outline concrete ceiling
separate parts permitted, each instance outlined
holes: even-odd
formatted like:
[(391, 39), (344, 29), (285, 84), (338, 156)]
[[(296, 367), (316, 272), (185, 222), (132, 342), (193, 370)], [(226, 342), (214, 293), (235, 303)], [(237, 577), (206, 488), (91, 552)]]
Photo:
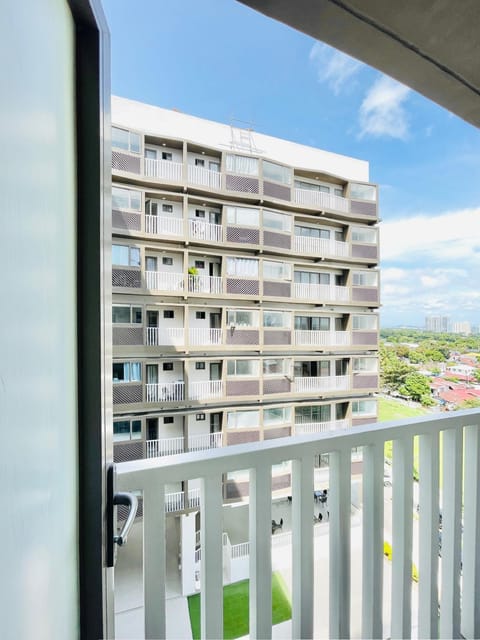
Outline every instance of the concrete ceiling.
[(277, 19), (378, 69), (407, 85), (474, 125), (480, 128), (480, 0), (350, 0), (239, 0), (245, 4), (270, 17)]

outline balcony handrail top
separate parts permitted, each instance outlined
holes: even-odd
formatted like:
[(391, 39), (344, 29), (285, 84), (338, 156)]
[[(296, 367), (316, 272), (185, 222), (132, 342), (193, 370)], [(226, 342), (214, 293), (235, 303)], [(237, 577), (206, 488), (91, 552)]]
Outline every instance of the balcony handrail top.
[(333, 452), (349, 451), (354, 447), (381, 444), (389, 440), (400, 440), (418, 435), (434, 434), (447, 429), (460, 429), (466, 426), (480, 426), (480, 409), (469, 409), (455, 412), (451, 414), (438, 414), (416, 418), (363, 425), (344, 431), (298, 435), (255, 443), (240, 444), (235, 446), (199, 452), (190, 452), (173, 456), (165, 456), (160, 459), (146, 459), (123, 462), (116, 465), (119, 489), (134, 488), (140, 490), (152, 486), (223, 474), (231, 471), (263, 467), (266, 463), (276, 465), (286, 460), (299, 459), (310, 459), (314, 456)]

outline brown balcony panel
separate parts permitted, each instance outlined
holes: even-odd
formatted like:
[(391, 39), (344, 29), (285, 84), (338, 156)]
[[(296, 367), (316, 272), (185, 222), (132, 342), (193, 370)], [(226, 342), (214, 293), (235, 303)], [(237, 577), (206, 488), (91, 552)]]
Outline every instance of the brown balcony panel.
[(378, 336), (377, 332), (363, 331), (352, 331), (352, 341), (353, 345), (366, 345), (377, 346), (378, 342)]
[(119, 384), (113, 384), (113, 404), (123, 404), (138, 403), (142, 402), (142, 384), (129, 385)]
[(280, 378), (278, 379), (264, 379), (263, 384), (263, 393), (266, 394), (282, 393), (286, 393), (290, 392), (291, 386), (290, 381), (285, 378)]
[(250, 442), (255, 442), (259, 441), (259, 434), (258, 429), (254, 431), (247, 431), (229, 432), (227, 435), (227, 444), (230, 445), (242, 444)]
[(227, 229), (227, 242), (246, 244), (252, 244), (256, 245), (260, 244), (260, 233), (259, 229), (249, 229), (229, 226)]
[(114, 444), (114, 462), (125, 462), (133, 460), (144, 459), (143, 446), (143, 441), (132, 441), (134, 442), (119, 443)]
[(370, 424), (378, 422), (376, 421), (378, 420), (374, 417), (367, 417), (363, 418), (352, 418), (352, 427), (359, 426), (366, 424)]
[(274, 183), (264, 181), (263, 186), (263, 191), (264, 195), (278, 199), (289, 201), (291, 200), (291, 189), (288, 187)]
[(278, 427), (280, 428), (268, 429), (264, 430), (264, 440), (274, 439), (283, 437), (287, 437), (291, 435), (291, 427)]
[(264, 281), (263, 288), (263, 293), (265, 296), (278, 297), (291, 297), (291, 284), (284, 282), (278, 282)]
[(272, 477), (272, 491), (274, 491), (289, 488), (291, 485), (291, 477), (290, 473), (285, 475)]
[(275, 247), (276, 248), (291, 249), (291, 236), (286, 234), (278, 233), (264, 230), (263, 235), (263, 244), (267, 246)]
[(291, 332), (283, 330), (264, 330), (264, 345), (287, 345), (291, 344)]
[(134, 156), (116, 151), (112, 151), (112, 169), (117, 170), (124, 171), (137, 174), (140, 174), (141, 170), (141, 162), (140, 157)]
[(239, 278), (227, 278), (227, 294), (248, 295), (259, 295), (259, 284), (258, 280), (247, 280)]
[(363, 258), (367, 259), (378, 260), (378, 247), (375, 245), (370, 245), (352, 244), (351, 255), (355, 258)]
[(350, 200), (350, 212), (353, 214), (359, 214), (372, 217), (377, 217), (377, 206), (375, 202)]
[(226, 329), (226, 343), (229, 345), (259, 345), (259, 331), (253, 330), (248, 330), (234, 329), (233, 331), (230, 329)]
[(366, 287), (352, 287), (352, 300), (355, 302), (369, 302), (378, 303), (378, 287), (372, 287), (370, 288)]
[(112, 286), (114, 287), (137, 288), (141, 288), (141, 271), (125, 269), (114, 268), (112, 271)]
[(255, 395), (259, 395), (259, 380), (232, 380), (226, 382), (226, 396), (237, 396), (244, 395), (248, 396)]
[(255, 178), (233, 175), (226, 175), (226, 190), (231, 191), (259, 194), (259, 180)]
[(142, 327), (115, 327), (114, 325), (112, 334), (113, 341), (113, 345), (117, 345), (121, 346), (126, 345), (143, 345), (143, 331)]
[(121, 230), (130, 230), (141, 231), (141, 215), (137, 213), (133, 213), (116, 210), (112, 210), (112, 224), (113, 228)]
[(378, 375), (370, 375), (358, 374), (353, 376), (353, 389), (363, 389), (378, 388)]

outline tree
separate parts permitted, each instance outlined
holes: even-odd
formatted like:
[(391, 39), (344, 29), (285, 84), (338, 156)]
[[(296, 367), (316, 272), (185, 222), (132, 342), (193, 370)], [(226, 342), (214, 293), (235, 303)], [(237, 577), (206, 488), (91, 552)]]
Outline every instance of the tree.
[(430, 387), (428, 378), (417, 372), (407, 373), (403, 384), (399, 390), (403, 395), (410, 396), (413, 400), (420, 401), (423, 396), (430, 396)]
[(397, 356), (395, 350), (381, 345), (380, 350), (380, 358), (381, 382), (382, 386), (392, 391), (398, 390), (401, 385), (403, 384), (406, 377), (413, 369), (413, 368)]

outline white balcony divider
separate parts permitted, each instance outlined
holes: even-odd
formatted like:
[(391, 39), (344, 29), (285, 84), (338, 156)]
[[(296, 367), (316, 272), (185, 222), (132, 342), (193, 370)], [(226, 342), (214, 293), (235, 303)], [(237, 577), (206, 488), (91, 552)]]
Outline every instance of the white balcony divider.
[(223, 292), (223, 281), (222, 277), (215, 276), (193, 275), (188, 275), (188, 291), (191, 293), (202, 293), (219, 294)]
[(199, 219), (189, 219), (188, 223), (189, 225), (189, 237), (216, 243), (221, 243), (223, 240), (223, 229), (221, 225), (209, 223)]
[(217, 171), (213, 171), (193, 165), (188, 165), (188, 179), (189, 183), (205, 186), (211, 189), (221, 189), (221, 173)]
[(145, 273), (146, 287), (151, 290), (172, 291), (184, 291), (184, 274), (182, 273), (151, 271), (146, 271)]
[(329, 345), (344, 346), (351, 344), (351, 334), (347, 331), (331, 331), (309, 330), (295, 330), (294, 335), (296, 345), (313, 346), (325, 346)]
[(169, 402), (184, 401), (184, 381), (178, 381), (176, 382), (172, 382), (154, 383), (146, 384), (146, 402)]
[[(421, 555), (419, 571), (419, 630), (429, 627), (436, 631), (440, 599), (440, 632), (448, 637), (480, 638), (480, 552), (478, 541), (480, 518), (479, 478), (480, 442), (480, 409), (357, 427), (334, 433), (299, 436), (181, 455), (161, 460), (136, 460), (117, 464), (117, 488), (121, 491), (139, 490), (143, 493), (145, 624), (146, 638), (165, 638), (165, 512), (182, 506), (182, 499), (164, 496), (165, 485), (200, 478), (202, 482), (200, 493), (189, 500), (189, 504), (201, 501), (202, 598), (208, 606), (202, 608), (202, 638), (221, 637), (223, 591), (222, 586), (222, 474), (250, 468), (250, 607), (256, 609), (250, 617), (251, 637), (271, 638), (271, 610), (257, 594), (271, 579), (271, 548), (279, 537), (270, 532), (271, 467), (292, 459), (292, 637), (313, 638), (314, 587), (313, 564), (313, 541), (316, 527), (312, 517), (312, 497), (315, 456), (328, 454), (330, 458), (329, 533), (330, 547), (328, 605), (329, 611), (330, 637), (350, 637), (350, 523), (351, 450), (363, 446), (362, 586), (360, 596), (362, 608), (362, 638), (383, 638), (383, 515), (384, 491), (383, 485), (384, 443), (393, 439), (392, 511), (393, 515), (392, 616), (388, 637), (412, 637), (411, 617), (413, 485), (412, 470), (413, 437), (420, 435), (420, 502), (418, 529)], [(438, 486), (439, 435), (443, 432), (443, 490), (441, 496)], [(463, 580), (461, 560), (461, 475), (466, 478), (464, 495), (463, 552)], [(443, 512), (442, 559), (438, 558), (438, 506), (441, 499)], [(439, 574), (439, 592), (432, 586), (431, 569), (435, 580)]]
[(181, 163), (171, 161), (159, 160), (144, 158), (144, 166), (145, 176), (161, 179), (162, 178), (170, 181), (181, 182), (182, 180), (183, 164)]
[(221, 397), (223, 394), (223, 384), (221, 380), (210, 380), (206, 381), (189, 382), (188, 397), (191, 400), (199, 400), (216, 397)]
[(350, 292), (349, 287), (343, 286), (316, 284), (298, 283), (294, 282), (294, 297), (302, 299), (325, 301), (348, 302), (350, 298)]
[(349, 257), (349, 245), (347, 242), (339, 241), (332, 239), (326, 239), (295, 235), (294, 238), (294, 250), (302, 254), (312, 254), (320, 256), (327, 255), (337, 257)]
[(323, 208), (333, 209), (344, 212), (349, 212), (349, 200), (343, 197), (334, 195), (319, 191), (294, 188), (294, 203), (303, 204)]
[(184, 337), (185, 332), (183, 327), (174, 328), (176, 327), (169, 328), (155, 327), (146, 327), (146, 346), (163, 346), (172, 345), (177, 346), (184, 345), (185, 340)]
[(318, 433), (322, 433), (346, 429), (349, 427), (349, 420), (333, 420), (335, 421), (320, 422), (298, 423), (295, 424), (295, 434), (300, 435)]
[(217, 329), (203, 328), (189, 328), (189, 343), (196, 346), (201, 345), (220, 345), (222, 342), (222, 329)]
[(348, 390), (350, 385), (349, 376), (345, 375), (341, 376), (328, 376), (306, 377), (295, 377), (294, 381), (295, 383), (295, 393), (302, 393), (322, 391), (329, 391)]
[(213, 448), (221, 447), (223, 441), (222, 436), (222, 432), (215, 432), (217, 433), (198, 434), (200, 435), (189, 436), (188, 441), (188, 447), (189, 451), (201, 451)]
[(188, 490), (187, 500), (184, 491), (165, 494), (165, 512), (170, 513), (179, 512), (187, 509), (200, 507), (200, 489)]
[(160, 216), (156, 216), (145, 214), (145, 232), (156, 235), (166, 235), (183, 236), (183, 218), (176, 218)]
[(231, 546), (231, 558), (234, 559), (245, 557), (248, 557), (250, 552), (250, 546), (249, 542), (245, 542)]
[(152, 440), (146, 440), (146, 457), (148, 458), (165, 456), (166, 455), (175, 455), (184, 452), (184, 437), (174, 437), (172, 438), (168, 438)]

